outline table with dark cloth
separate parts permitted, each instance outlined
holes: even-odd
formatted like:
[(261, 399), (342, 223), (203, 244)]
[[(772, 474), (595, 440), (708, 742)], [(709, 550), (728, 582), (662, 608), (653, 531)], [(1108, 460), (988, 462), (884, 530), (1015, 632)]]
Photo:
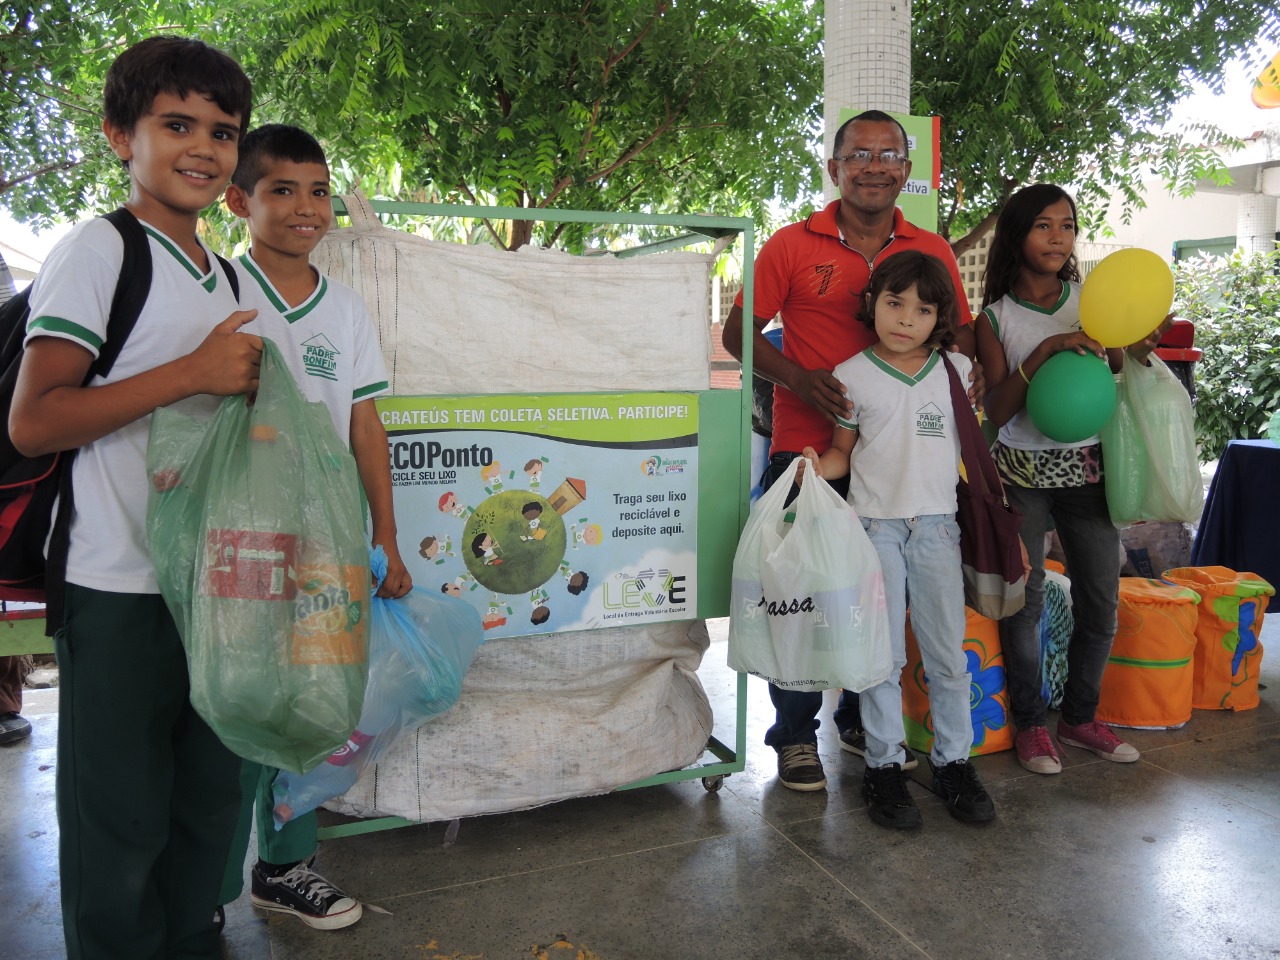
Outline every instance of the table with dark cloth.
[(1221, 457), (1210, 487), (1191, 557), (1193, 566), (1220, 565), (1239, 572), (1252, 572), (1280, 588), (1280, 447), (1268, 439), (1231, 441)]

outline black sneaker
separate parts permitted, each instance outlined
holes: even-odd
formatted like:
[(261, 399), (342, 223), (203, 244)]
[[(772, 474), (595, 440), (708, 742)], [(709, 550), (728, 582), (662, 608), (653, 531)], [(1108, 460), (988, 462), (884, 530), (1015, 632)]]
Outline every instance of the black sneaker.
[(982, 786), (970, 761), (965, 759), (938, 766), (930, 762), (933, 773), (932, 790), (945, 801), (948, 810), (955, 819), (965, 822), (987, 822), (995, 819), (995, 809), (992, 799)]
[(778, 777), (783, 786), (796, 791), (816, 791), (824, 789), (827, 783), (815, 743), (801, 743), (778, 748)]
[[(866, 752), (865, 730), (858, 729), (843, 732), (839, 736), (841, 749), (865, 758)], [(904, 752), (904, 760), (901, 766), (904, 772), (916, 769), (918, 765), (918, 759), (912, 750), (903, 741), (900, 745)]]
[(891, 763), (879, 768), (867, 767), (864, 773), (862, 790), (870, 818), (879, 825), (896, 829), (913, 829), (922, 826), (922, 817), (907, 789), (907, 780), (899, 764)]
[(309, 861), (303, 861), (274, 876), (267, 873), (273, 867), (260, 862), (252, 869), (251, 901), (253, 905), (262, 909), (295, 915), (313, 929), (332, 930), (346, 927), (358, 921), (362, 915), (362, 904), (347, 895), (310, 869)]
[(16, 712), (0, 713), (0, 744), (6, 744), (18, 742), (30, 736), (32, 732), (32, 727), (29, 721)]
[(224, 907), (220, 905), (215, 907), (213, 918), (213, 924), (218, 932), (221, 933), (225, 927), (226, 920)]

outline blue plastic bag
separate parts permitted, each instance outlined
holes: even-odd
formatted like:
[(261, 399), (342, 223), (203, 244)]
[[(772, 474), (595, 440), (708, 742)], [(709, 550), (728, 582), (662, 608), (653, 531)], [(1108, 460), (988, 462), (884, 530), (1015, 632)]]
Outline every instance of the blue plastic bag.
[[(277, 831), (288, 821), (349, 790), (368, 766), (382, 757), (401, 734), (450, 709), (459, 699), (463, 680), (484, 633), (478, 610), (458, 598), (414, 588), (403, 598), (391, 600), (374, 597), (371, 602), (369, 679), (359, 724), (346, 743), (315, 768), (301, 775), (283, 771), (275, 778), (273, 815)], [(371, 551), (371, 570), (379, 585), (387, 573), (387, 557), (380, 546)]]

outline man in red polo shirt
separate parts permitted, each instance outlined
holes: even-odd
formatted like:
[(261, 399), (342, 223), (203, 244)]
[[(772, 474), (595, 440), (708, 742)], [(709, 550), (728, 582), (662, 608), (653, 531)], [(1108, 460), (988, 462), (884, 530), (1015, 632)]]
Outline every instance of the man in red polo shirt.
[[(956, 261), (946, 240), (908, 223), (895, 204), (911, 170), (906, 132), (889, 114), (868, 110), (846, 122), (837, 132), (827, 170), (841, 197), (807, 219), (780, 229), (763, 245), (755, 261), (753, 357), (755, 373), (775, 383), (771, 456), (761, 483), (766, 490), (807, 445), (820, 453), (829, 447), (836, 416), (847, 418), (852, 409), (832, 369), (874, 342), (875, 334), (855, 318), (873, 268), (895, 253), (917, 249), (940, 259), (953, 275), (961, 324), (958, 346), (971, 359), (974, 353), (971, 317)], [(779, 779), (787, 788), (804, 791), (823, 790), (827, 784), (815, 743), (822, 693), (787, 690), (769, 685), (777, 719), (764, 738), (778, 753)], [(834, 716), (842, 748), (858, 754), (865, 752), (856, 695), (845, 693)], [(741, 360), (743, 344), (741, 292), (724, 325), (723, 344), (730, 354)], [(783, 321), (783, 349), (778, 351), (763, 334), (763, 327), (779, 312)], [(843, 495), (847, 494), (846, 478), (832, 484)], [(906, 770), (917, 764), (908, 752)]]

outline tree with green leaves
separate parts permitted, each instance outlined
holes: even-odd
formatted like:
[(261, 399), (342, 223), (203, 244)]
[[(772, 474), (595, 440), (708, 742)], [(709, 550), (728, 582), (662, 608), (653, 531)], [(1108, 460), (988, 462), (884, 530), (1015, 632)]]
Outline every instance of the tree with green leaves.
[(1187, 136), (1162, 133), (1175, 103), (1189, 94), (1197, 80), (1221, 89), (1220, 73), (1228, 61), (1257, 42), (1272, 48), (1280, 41), (1280, 19), (1273, 0), (1104, 0), (1084, 5), (1063, 0), (993, 0), (976, 5), (965, 0), (917, 0), (913, 9), (913, 113), (942, 116), (942, 171), (940, 230), (961, 252), (992, 223), (1003, 202), (1022, 185), (1039, 181), (1078, 185), (1077, 200), (1093, 225), (1101, 220), (1110, 191), (1118, 190), (1127, 209), (1141, 205), (1141, 183), (1153, 170), (1176, 191), (1189, 196), (1199, 179), (1224, 174), (1212, 147), (1231, 138), (1207, 126), (1187, 131)]
[[(459, 0), (417, 5), (371, 0), (228, 0), (224, 3), (148, 0), (126, 6), (112, 0), (48, 0), (44, 5), (0, 7), (0, 104), (0, 204), (25, 221), (70, 219), (120, 198), (126, 181), (98, 132), (101, 82), (107, 63), (130, 42), (164, 28), (201, 36), (240, 58), (255, 83), (255, 122), (278, 120), (307, 126), (326, 143), (342, 186), (361, 185), (372, 195), (530, 207), (752, 215), (766, 227), (769, 209), (808, 205), (820, 188), (821, 9), (813, 0), (721, 0), (703, 5), (654, 0)], [(943, 119), (940, 230), (962, 248), (1015, 188), (1038, 179), (1079, 184), (1081, 204), (1096, 222), (1107, 194), (1117, 188), (1130, 206), (1142, 203), (1138, 187), (1149, 164), (1185, 192), (1203, 175), (1223, 172), (1207, 144), (1219, 139), (1214, 130), (1191, 131), (1192, 140), (1158, 133), (1173, 104), (1199, 79), (1213, 83), (1225, 61), (1254, 42), (1280, 43), (1280, 20), (1270, 0), (1106, 0), (1083, 6), (1060, 0), (998, 0), (978, 6), (946, 0), (917, 0), (914, 11), (913, 112), (939, 114)], [(489, 223), (481, 228), (490, 240), (514, 248), (531, 239), (529, 225)], [(579, 249), (588, 241), (580, 227), (540, 228), (536, 241)]]
[[(399, 163), (404, 184), (431, 185), (431, 195), (449, 202), (488, 202), (506, 206), (666, 212), (763, 213), (768, 201), (796, 204), (814, 191), (819, 173), (812, 141), (819, 130), (821, 93), (820, 26), (811, 5), (801, 0), (722, 0), (710, 6), (660, 0), (472, 0), (415, 7), (372, 0), (313, 0), (282, 9), (272, 24), (279, 41), (273, 85), (281, 101), (298, 105), (338, 151), (380, 169)], [(516, 221), (505, 227), (490, 225), (495, 240), (512, 249), (530, 240), (532, 223)], [(548, 230), (539, 241), (580, 243), (571, 224)]]

